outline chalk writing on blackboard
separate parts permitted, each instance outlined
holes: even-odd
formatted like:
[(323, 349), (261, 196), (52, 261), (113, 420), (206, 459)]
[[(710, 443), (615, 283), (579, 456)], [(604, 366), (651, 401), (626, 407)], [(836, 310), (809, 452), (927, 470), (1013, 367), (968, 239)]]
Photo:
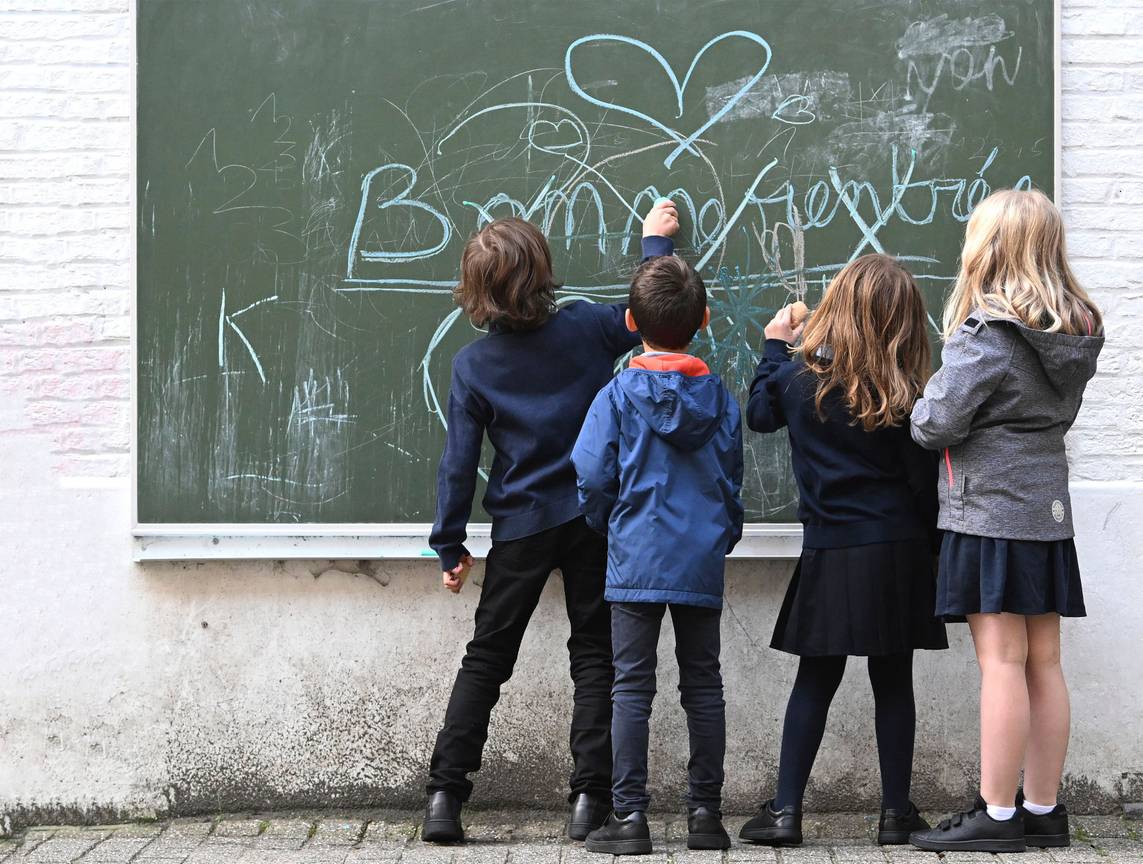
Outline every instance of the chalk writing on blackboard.
[[(796, 234), (824, 228), (841, 219), (855, 230), (856, 240), (847, 259), (787, 271), (748, 273), (739, 278), (772, 285), (785, 277), (830, 274), (859, 254), (886, 251), (878, 235), (894, 221), (914, 226), (930, 225), (941, 209), (962, 223), (992, 188), (986, 176), (1000, 149), (993, 146), (962, 176), (930, 175), (918, 170), (918, 149), (893, 140), (892, 128), (881, 138), (881, 155), (889, 169), (888, 181), (880, 188), (862, 171), (829, 164), (823, 176), (803, 184), (786, 177), (764, 192), (759, 189), (779, 158), (766, 160), (735, 201), (716, 194), (699, 201), (685, 188), (661, 189), (652, 183), (628, 198), (608, 179), (608, 164), (647, 149), (665, 150), (664, 166), (671, 167), (684, 153), (703, 160), (701, 136), (734, 111), (763, 77), (772, 58), (769, 44), (759, 34), (738, 30), (717, 35), (699, 49), (681, 80), (657, 50), (641, 40), (613, 34), (587, 35), (572, 42), (566, 51), (564, 71), (569, 89), (592, 107), (624, 113), (666, 134), (667, 140), (591, 162), (594, 141), (590, 121), (565, 105), (542, 101), (508, 101), (476, 106), (453, 122), (426, 155), (427, 163), (448, 155), (453, 138), (476, 119), (496, 114), (498, 129), (511, 128), (530, 150), (568, 162), (574, 170), (559, 182), (554, 174), (526, 200), (500, 190), (481, 201), (463, 200), (460, 213), (446, 213), (421, 197), (418, 169), (404, 163), (388, 163), (370, 170), (362, 181), (357, 216), (349, 242), (343, 291), (449, 292), (454, 281), (388, 276), (383, 265), (431, 258), (445, 251), (459, 224), (470, 230), (508, 213), (537, 222), (546, 233), (561, 233), (569, 247), (572, 238), (590, 235), (600, 253), (607, 254), (610, 243), (618, 243), (620, 255), (629, 255), (632, 235), (644, 209), (662, 195), (678, 201), (700, 271), (722, 252), (726, 240), (748, 212), (758, 237), (797, 225)], [(712, 105), (708, 118), (687, 134), (638, 109), (587, 94), (575, 75), (575, 51), (594, 45), (616, 43), (649, 54), (663, 70), (681, 118), (691, 74), (707, 50), (727, 39), (746, 39), (760, 48), (757, 71), (739, 80)], [(988, 19), (979, 23), (912, 25), (899, 42), (902, 57), (909, 57), (908, 77), (916, 75), (918, 59), (939, 51), (937, 77), (946, 61), (952, 63), (958, 35), (974, 45), (989, 37), (1008, 38), (1002, 24)], [(436, 225), (419, 246), (392, 246), (369, 230), (373, 215), (398, 208), (430, 214)], [(795, 127), (815, 122), (820, 99), (806, 92), (781, 97), (768, 116), (782, 125)], [(624, 288), (619, 284), (571, 286), (566, 290), (585, 297)], [(971, 68), (952, 83), (960, 89), (980, 77), (989, 89), (993, 86), (992, 73), (972, 73)], [(427, 370), (433, 349), (457, 317), (453, 312), (432, 340), (422, 366)], [(444, 422), (439, 400), (426, 376), (426, 406)], [(624, 221), (616, 235), (607, 230), (615, 221), (614, 209)], [(902, 254), (902, 260), (933, 263), (930, 257)], [(577, 202), (587, 201), (582, 221), (577, 221)], [(1016, 178), (1015, 186), (1030, 186), (1030, 176)], [(923, 87), (927, 100), (937, 84)], [(714, 292), (735, 290), (716, 283)], [(828, 83), (836, 90), (838, 75)]]
[[(355, 15), (373, 20), (370, 4), (251, 0), (281, 9), (274, 40), (264, 45), (219, 3), (214, 22), (191, 4), (141, 0), (140, 107), (140, 515), (145, 520), (426, 521), (432, 514), (432, 469), (440, 451), (450, 356), (477, 333), (451, 301), (461, 248), (472, 231), (503, 215), (529, 218), (548, 236), (561, 286), (557, 301), (612, 302), (625, 296), (643, 215), (659, 196), (675, 200), (683, 220), (677, 247), (705, 276), (712, 315), (695, 348), (740, 396), (754, 373), (764, 324), (789, 299), (815, 300), (838, 268), (867, 251), (896, 254), (911, 267), (934, 309), (955, 271), (962, 224), (992, 188), (1052, 184), (1051, 17), (1025, 3), (997, 0), (987, 9), (935, 0), (928, 18), (855, 17), (851, 44), (837, 0), (806, 0), (773, 13), (728, 0), (697, 26), (621, 33), (593, 3), (569, 9), (540, 45), (502, 52), (495, 26), (469, 7), (418, 11), (370, 30), (370, 51), (348, 63), (331, 62)], [(746, 459), (748, 518), (792, 518), (795, 493), (783, 442), (748, 436)], [(208, 31), (215, 42), (174, 97), (157, 85), (175, 36)], [(475, 30), (456, 58), (443, 51), (442, 28)], [(823, 29), (803, 26), (821, 14)], [(194, 446), (178, 445), (188, 429)]]

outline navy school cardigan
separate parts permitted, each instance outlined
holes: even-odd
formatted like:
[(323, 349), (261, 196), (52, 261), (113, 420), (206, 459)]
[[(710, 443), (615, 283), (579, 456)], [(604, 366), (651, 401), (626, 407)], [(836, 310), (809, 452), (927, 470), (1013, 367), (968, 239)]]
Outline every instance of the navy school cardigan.
[(767, 339), (750, 393), (746, 414), (748, 428), (760, 432), (772, 432), (787, 426), (795, 478), (799, 493), (798, 516), (804, 527), (803, 544), (805, 548), (834, 548), (915, 539), (928, 540), (936, 552), (937, 533), (935, 528), (938, 505), (936, 492), (937, 458), (914, 443), (907, 424), (867, 432), (853, 423), (852, 416), (837, 391), (829, 393), (822, 404), (826, 419), (820, 419), (815, 406), (816, 378), (801, 361), (793, 358), (790, 345), (781, 340)]
[[(455, 568), (467, 550), (464, 544), (475, 489), (483, 435), (487, 434), (495, 453), (482, 504), (492, 519), (493, 541), (521, 539), (580, 517), (575, 470), (569, 457), (594, 396), (613, 378), (616, 359), (642, 343), (639, 336), (627, 330), (624, 320), (626, 304), (595, 304), (577, 301), (564, 305), (537, 329), (511, 332), (490, 325), (488, 334), (461, 349), (454, 358), (447, 410), (447, 438), (438, 471), (436, 513), (430, 541), (444, 572)], [(653, 235), (642, 239), (643, 259), (673, 253), (672, 239)]]

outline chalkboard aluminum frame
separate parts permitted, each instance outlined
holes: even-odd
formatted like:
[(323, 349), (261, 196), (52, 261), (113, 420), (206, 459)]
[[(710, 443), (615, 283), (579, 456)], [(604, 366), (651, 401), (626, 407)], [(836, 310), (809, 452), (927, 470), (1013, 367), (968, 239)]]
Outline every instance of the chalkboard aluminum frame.
[[(186, 560), (386, 559), (435, 560), (427, 541), (431, 525), (423, 523), (309, 523), (287, 524), (226, 523), (140, 523), (138, 519), (138, 280), (137, 219), (138, 129), (138, 0), (131, 0), (129, 12), (132, 50), (131, 86), (133, 97), (131, 119), (131, 262), (135, 301), (131, 313), (132, 416), (131, 445), (132, 458), (131, 509), (134, 562)], [(799, 523), (752, 523), (745, 526), (742, 540), (730, 558), (794, 560), (801, 554), (802, 529)], [(1060, 204), (1061, 170), (1061, 0), (1053, 0), (1053, 128), (1054, 200)], [(490, 546), (490, 524), (469, 524), (469, 547), (477, 558), (485, 557)]]

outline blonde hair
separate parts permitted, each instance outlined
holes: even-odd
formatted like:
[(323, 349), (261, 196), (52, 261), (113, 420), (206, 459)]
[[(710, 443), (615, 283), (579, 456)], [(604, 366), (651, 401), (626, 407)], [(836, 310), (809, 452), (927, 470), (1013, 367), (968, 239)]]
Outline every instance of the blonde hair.
[(825, 417), (822, 406), (826, 394), (839, 389), (855, 423), (870, 431), (905, 423), (931, 372), (931, 355), (923, 299), (910, 272), (891, 256), (870, 253), (849, 263), (831, 281), (823, 299), (807, 324), (800, 350), (807, 368), (818, 376), (815, 404), (819, 417)]
[(943, 332), (946, 341), (977, 308), (993, 316), (1017, 321), (1033, 329), (1076, 335), (1098, 334), (1102, 328), (1102, 314), (1080, 285), (1067, 261), (1062, 218), (1052, 201), (1040, 190), (997, 190), (974, 208), (967, 227), (959, 274), (944, 307)]

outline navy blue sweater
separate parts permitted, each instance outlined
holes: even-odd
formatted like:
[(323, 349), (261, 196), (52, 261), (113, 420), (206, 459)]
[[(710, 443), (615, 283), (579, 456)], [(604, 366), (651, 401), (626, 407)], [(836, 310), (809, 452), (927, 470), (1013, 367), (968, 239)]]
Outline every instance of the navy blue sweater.
[(768, 338), (751, 389), (746, 413), (748, 427), (757, 432), (772, 432), (788, 426), (795, 478), (799, 492), (799, 518), (804, 526), (804, 548), (833, 548), (914, 539), (935, 541), (937, 456), (913, 443), (908, 424), (866, 432), (853, 419), (839, 392), (830, 392), (823, 401), (824, 421), (819, 418), (815, 405), (816, 377), (800, 360), (793, 359), (787, 342)]
[[(626, 304), (602, 305), (577, 300), (559, 308), (542, 326), (528, 331), (506, 331), (491, 325), (488, 334), (463, 348), (454, 357), (447, 413), (447, 439), (438, 472), (436, 517), (430, 540), (444, 571), (453, 569), (465, 553), (466, 528), (474, 495), (483, 436), (486, 432), (495, 452), (482, 505), (492, 518), (492, 540), (505, 541), (530, 536), (580, 516), (575, 470), (569, 457), (587, 412), (598, 391), (612, 380), (616, 359), (642, 343), (639, 336), (627, 330), (624, 320)], [(671, 254), (674, 242), (664, 237), (643, 238), (643, 258)]]

